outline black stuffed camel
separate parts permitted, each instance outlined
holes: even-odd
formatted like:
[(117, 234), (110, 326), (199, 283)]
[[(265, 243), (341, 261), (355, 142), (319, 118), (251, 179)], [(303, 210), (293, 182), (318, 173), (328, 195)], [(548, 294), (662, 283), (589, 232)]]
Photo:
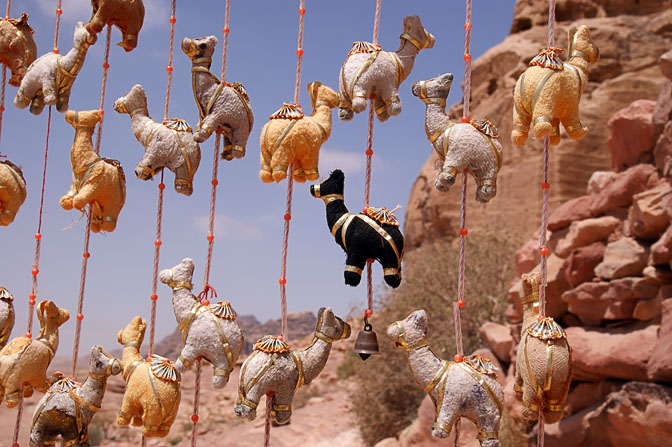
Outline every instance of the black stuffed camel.
[(399, 228), (399, 224), (394, 216), (384, 208), (367, 208), (366, 213), (350, 214), (344, 203), (344, 173), (337, 169), (330, 174), (329, 178), (319, 184), (310, 186), (310, 191), (313, 196), (324, 200), (326, 207), (327, 224), (338, 245), (346, 252), (346, 264), (344, 273), (345, 283), (351, 286), (356, 286), (360, 283), (362, 271), (368, 259), (378, 260), (382, 264), (384, 271), (384, 279), (387, 284), (394, 288), (398, 287), (401, 281), (401, 263), (404, 247), (404, 238)]

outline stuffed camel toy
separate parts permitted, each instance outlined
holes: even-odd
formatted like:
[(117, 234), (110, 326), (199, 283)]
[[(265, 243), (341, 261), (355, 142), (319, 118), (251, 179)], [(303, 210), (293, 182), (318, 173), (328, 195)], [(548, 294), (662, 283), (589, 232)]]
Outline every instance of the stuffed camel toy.
[(318, 320), (313, 340), (310, 346), (301, 351), (294, 351), (283, 341), (276, 337), (266, 336), (257, 342), (251, 355), (246, 359), (241, 368), (240, 373), (238, 396), (234, 410), (237, 416), (252, 420), (256, 418), (256, 409), (262, 396), (271, 394), (273, 411), (272, 415), (277, 424), (285, 424), (289, 422), (292, 412), (292, 404), (295, 392), (304, 384), (308, 384), (321, 373), (328, 359), (332, 343), (349, 337), (351, 333), (350, 325), (334, 315), (332, 309), (329, 307), (318, 310)]
[(441, 171), (435, 181), (436, 188), (442, 192), (447, 192), (454, 183), (457, 175), (467, 168), (477, 182), (476, 200), (486, 203), (496, 195), (496, 185), (497, 175), (502, 163), (502, 148), (497, 139), (499, 135), (495, 126), (487, 120), (472, 120), (468, 123), (453, 123), (445, 112), (446, 102), (454, 76), (449, 73), (429, 80), (416, 82), (412, 86), (412, 93), (426, 104), (425, 128), (427, 136), (443, 164)]
[(41, 113), (45, 105), (56, 105), (56, 109), (60, 112), (64, 112), (68, 109), (70, 93), (75, 80), (83, 65), (89, 47), (96, 42), (97, 36), (89, 33), (82, 22), (78, 22), (75, 27), (73, 48), (64, 55), (52, 51), (40, 57), (29, 66), (17, 92), (14, 103), (19, 109), (23, 109), (30, 104), (30, 112), (36, 115)]
[(217, 389), (225, 387), (243, 347), (244, 339), (241, 329), (236, 319), (237, 315), (228, 302), (219, 302), (215, 304), (203, 303), (191, 292), (193, 286), (192, 282), (194, 267), (192, 259), (184, 258), (177, 266), (163, 270), (159, 274), (160, 281), (166, 284), (173, 290), (172, 305), (182, 336), (183, 346), (175, 366), (178, 371), (182, 372), (191, 367), (196, 358), (202, 357), (211, 363), (214, 368), (212, 380), (213, 387)]
[(0, 349), (2, 349), (7, 343), (15, 323), (15, 312), (13, 304), (14, 299), (11, 293), (4, 287), (0, 287)]
[(91, 0), (93, 10), (91, 18), (86, 26), (87, 31), (91, 34), (96, 34), (100, 33), (105, 25), (114, 25), (122, 32), (122, 41), (117, 44), (127, 52), (132, 51), (137, 45), (138, 35), (143, 23), (145, 11), (142, 0)]
[(541, 277), (539, 272), (522, 275), (521, 302), (523, 306), (523, 320), (520, 341), (518, 345), (514, 389), (517, 399), (522, 401), (523, 417), (530, 420), (537, 420), (539, 409), (543, 411), (544, 423), (554, 423), (560, 421), (563, 415), (563, 408), (571, 382), (572, 370), (572, 351), (565, 332), (552, 318), (539, 315), (539, 288)]
[(369, 98), (375, 98), (374, 107), (379, 121), (384, 122), (391, 116), (395, 116), (401, 114), (401, 105), (398, 93), (399, 86), (411, 73), (416, 55), (423, 49), (433, 47), (435, 39), (422, 25), (420, 18), (416, 15), (404, 17), (400, 47), (394, 52), (382, 51), (380, 47), (364, 41), (354, 42), (347, 58), (342, 65), (339, 77), (339, 92), (341, 99), (341, 103), (339, 107), (339, 118), (344, 121), (350, 121), (353, 117), (353, 113), (359, 113), (365, 110)]
[(21, 168), (8, 160), (0, 160), (0, 226), (7, 226), (13, 222), (20, 207), (24, 202), (27, 195), (25, 179)]
[(360, 283), (362, 271), (368, 260), (378, 260), (383, 266), (384, 279), (387, 284), (394, 288), (398, 287), (401, 281), (401, 264), (404, 248), (404, 238), (399, 228), (399, 223), (394, 215), (384, 207), (380, 208), (368, 207), (365, 213), (357, 214), (350, 214), (344, 203), (344, 173), (337, 169), (330, 174), (329, 178), (316, 185), (311, 185), (310, 190), (312, 196), (323, 199), (326, 208), (327, 224), (336, 242), (346, 253), (346, 264), (344, 273), (345, 285), (356, 286)]
[(424, 310), (417, 310), (403, 320), (390, 324), (387, 329), (387, 335), (397, 346), (406, 350), (411, 373), (415, 381), (431, 398), (435, 407), (435, 420), (432, 426), (432, 437), (444, 438), (449, 435), (456, 420), (460, 417), (465, 417), (474, 422), (477, 428), (477, 438), (482, 447), (499, 447), (498, 433), (504, 399), (504, 393), (496, 378), (495, 368), (489, 360), (474, 354), (458, 362), (442, 360), (433, 353), (426, 340), (427, 334), (427, 317)]
[(28, 67), (33, 63), (37, 56), (37, 48), (33, 36), (33, 30), (28, 24), (28, 14), (23, 13), (19, 20), (8, 18), (0, 19), (0, 59), (11, 72), (11, 76), (8, 82), (10, 86), (19, 87)]
[(317, 81), (307, 84), (313, 110), (311, 116), (306, 117), (298, 106), (287, 104), (271, 116), (269, 121), (262, 130), (260, 139), (261, 153), (261, 169), (259, 173), (260, 179), (265, 183), (278, 182), (287, 177), (287, 168), (294, 163), (294, 180), (301, 183), (319, 178), (318, 166), (320, 146), (330, 137), (332, 125), (331, 110), (339, 105), (339, 97), (333, 90)]
[(113, 109), (119, 113), (128, 114), (131, 118), (133, 133), (138, 141), (144, 146), (145, 150), (144, 156), (135, 169), (135, 176), (142, 180), (149, 180), (166, 167), (175, 174), (174, 189), (179, 193), (189, 196), (193, 193), (193, 178), (199, 166), (201, 158), (201, 153), (199, 144), (193, 140), (192, 128), (184, 120), (176, 119), (171, 119), (158, 123), (152, 120), (148, 112), (146, 95), (142, 86), (136, 83), (126, 95), (119, 98), (114, 102)]
[(130, 424), (134, 426), (142, 426), (142, 436), (147, 437), (164, 437), (168, 434), (177, 414), (181, 396), (180, 385), (180, 374), (169, 360), (157, 355), (150, 356), (146, 359), (140, 355), (139, 350), (143, 340), (146, 328), (146, 322), (137, 315), (118, 335), (118, 342), (123, 345), (122, 364), (123, 371), (122, 375), (126, 384), (122, 405), (117, 417), (117, 424), (125, 426)]
[(192, 62), (192, 87), (195, 101), (199, 111), (199, 124), (193, 137), (195, 141), (200, 143), (208, 139), (213, 132), (221, 132), (223, 139), (222, 158), (226, 160), (244, 157), (248, 138), (253, 126), (254, 118), (249, 104), (250, 100), (243, 85), (239, 83), (220, 82), (218, 78), (209, 71), (215, 46), (218, 42), (215, 36), (208, 36), (195, 39), (184, 38), (180, 47)]
[(67, 446), (80, 447), (88, 447), (91, 443), (88, 432), (88, 428), (93, 417), (101, 406), (106, 387), (108, 376), (120, 374), (121, 370), (121, 365), (119, 361), (111, 356), (100, 346), (93, 346), (90, 351), (89, 371), (85, 383), (80, 383), (70, 378), (64, 378), (54, 383), (38, 403), (34, 412), (30, 438), (30, 447), (53, 446), (59, 434)]
[(65, 115), (65, 120), (75, 128), (75, 137), (70, 153), (73, 172), (73, 182), (70, 190), (60, 200), (61, 207), (66, 210), (76, 209), (82, 212), (88, 203), (92, 214), (91, 225), (91, 231), (96, 232), (104, 231), (111, 232), (116, 228), (118, 216), (125, 202), (126, 190), (126, 181), (122, 166), (118, 161), (101, 157), (95, 152), (92, 142), (92, 137), (96, 124), (102, 119), (100, 110), (84, 111), (76, 111), (68, 110)]
[(560, 121), (571, 139), (578, 139), (584, 136), (588, 130), (580, 123), (579, 110), (579, 101), (588, 80), (588, 66), (599, 61), (599, 50), (591, 38), (589, 28), (585, 25), (578, 28), (572, 27), (569, 31), (569, 60), (563, 63), (559, 56), (565, 49), (551, 48), (543, 49), (530, 63), (530, 67), (519, 77), (514, 90), (513, 128), (511, 138), (513, 144), (520, 146), (525, 144), (532, 124), (535, 138), (540, 139), (549, 135), (551, 145), (557, 145), (560, 141)]
[(40, 301), (37, 305), (35, 310), (40, 324), (40, 331), (35, 339), (24, 336), (20, 336), (13, 339), (0, 351), (0, 404), (4, 396), (6, 400), (6, 406), (10, 408), (18, 406), (21, 389), (24, 384), (24, 397), (31, 397), (34, 389), (42, 393), (46, 392), (52, 384), (46, 377), (46, 371), (58, 348), (59, 338), (58, 328), (69, 319), (68, 311), (57, 306), (51, 301)]

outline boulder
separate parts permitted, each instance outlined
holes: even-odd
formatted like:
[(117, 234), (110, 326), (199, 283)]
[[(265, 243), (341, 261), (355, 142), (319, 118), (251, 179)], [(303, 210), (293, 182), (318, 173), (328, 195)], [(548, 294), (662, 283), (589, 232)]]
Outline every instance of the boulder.
[(591, 205), (591, 212), (593, 216), (599, 216), (617, 208), (631, 205), (633, 196), (638, 193), (657, 185), (658, 177), (656, 169), (653, 165), (645, 164), (639, 164), (628, 169), (621, 173), (618, 178), (609, 184), (601, 191), (593, 197), (593, 201)]
[(535, 234), (532, 238), (525, 243), (522, 247), (515, 252), (514, 257), (515, 268), (518, 276), (519, 276), (532, 270), (532, 268), (540, 262), (539, 245), (539, 234)]
[(621, 224), (620, 220), (612, 216), (602, 216), (604, 217), (593, 218), (572, 222), (569, 228), (569, 232), (563, 239), (559, 241), (554, 251), (556, 255), (562, 258), (567, 258), (573, 249), (591, 244), (594, 242), (606, 240)]
[(662, 300), (661, 305), (661, 313), (662, 313), (659, 337), (647, 366), (649, 379), (668, 383), (672, 382), (672, 285), (667, 285), (661, 287), (660, 295)]
[(602, 261), (606, 245), (602, 242), (594, 242), (592, 244), (574, 249), (571, 253), (565, 260), (561, 268), (561, 273), (571, 288), (573, 288), (584, 282), (591, 280), (594, 276), (594, 268)]
[(633, 318), (643, 321), (648, 321), (652, 320), (661, 316), (662, 308), (661, 310), (662, 299), (662, 295), (659, 293), (656, 297), (648, 299), (643, 299), (638, 301), (633, 312)]
[(597, 194), (603, 190), (611, 183), (619, 177), (618, 173), (611, 171), (594, 171), (591, 175), (588, 181), (586, 194), (593, 195)]
[(518, 323), (522, 322), (522, 305), (520, 301), (520, 291), (521, 285), (520, 278), (516, 278), (511, 284), (507, 292), (507, 307), (505, 310), (504, 314), (508, 322), (513, 323)]
[(657, 242), (654, 243), (650, 248), (650, 255), (648, 261), (648, 265), (663, 265), (668, 263), (672, 257), (672, 224), (666, 230)]
[[(559, 320), (567, 311), (567, 304), (561, 300), (562, 293), (570, 288), (570, 287), (561, 271), (564, 260), (559, 257), (553, 252), (547, 258), (547, 276), (546, 299), (546, 315)], [(541, 267), (540, 263), (532, 270), (539, 273)], [(522, 283), (518, 281), (518, 290), (520, 291), (522, 287)], [(518, 301), (521, 299), (518, 296)], [(521, 309), (522, 312), (522, 304)]]
[(401, 447), (401, 445), (397, 438), (389, 437), (391, 438), (386, 438), (376, 443), (374, 447)]
[(644, 268), (643, 273), (645, 277), (653, 279), (663, 284), (672, 282), (672, 272), (669, 267), (665, 266), (651, 266), (651, 265)]
[(595, 273), (597, 277), (604, 279), (611, 279), (629, 276), (634, 276), (641, 275), (644, 268), (647, 264), (648, 256), (648, 250), (634, 239), (627, 236), (607, 244), (604, 253), (603, 261), (595, 267)]
[(479, 332), (483, 341), (499, 360), (506, 363), (510, 363), (510, 351), (513, 343), (510, 328), (504, 325), (492, 322), (485, 322), (480, 328)]
[(570, 200), (569, 200), (561, 205), (553, 211), (549, 217), (547, 227), (551, 232), (569, 226), (572, 222), (589, 218), (591, 217), (590, 207), (592, 200), (592, 196), (581, 196)]
[(625, 108), (618, 111), (611, 117), (607, 123), (610, 132), (606, 144), (611, 156), (611, 166), (615, 171), (620, 172), (640, 162), (643, 156), (651, 151), (655, 142), (654, 137), (653, 112), (657, 102), (649, 100), (636, 100)]
[(653, 152), (655, 165), (662, 175), (662, 176), (669, 177), (672, 173), (672, 121), (668, 121), (664, 126), (660, 136), (658, 138)]
[(672, 50), (669, 50), (661, 55), (658, 62), (661, 71), (663, 75), (667, 77), (668, 79), (672, 80)]
[(658, 139), (665, 125), (672, 117), (672, 80), (666, 78), (663, 82), (652, 116), (652, 120), (654, 127), (654, 141)]
[(670, 221), (670, 215), (672, 208), (672, 186), (666, 182), (661, 182), (658, 186), (638, 194), (633, 197), (633, 203), (630, 208), (628, 218), (629, 228), (632, 234), (639, 238), (646, 240), (657, 240), (662, 233), (666, 230)]
[(605, 397), (610, 393), (619, 389), (623, 384), (617, 381), (603, 380), (598, 382), (581, 382), (573, 381), (565, 404), (564, 411), (565, 417), (599, 404), (604, 401)]

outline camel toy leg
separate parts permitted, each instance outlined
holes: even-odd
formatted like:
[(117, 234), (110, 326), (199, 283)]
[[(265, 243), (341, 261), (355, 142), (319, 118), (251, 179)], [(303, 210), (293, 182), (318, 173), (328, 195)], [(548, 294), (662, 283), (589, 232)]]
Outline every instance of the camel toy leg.
[(355, 113), (359, 113), (365, 110), (367, 105), (367, 99), (368, 95), (367, 95), (366, 91), (356, 86), (353, 92), (352, 105), (352, 109)]
[(455, 408), (449, 408), (441, 407), (435, 421), (432, 425), (432, 436), (436, 438), (444, 438), (448, 437), (450, 433), (455, 422)]
[[(379, 121), (383, 122), (390, 116), (398, 116), (401, 112), (401, 105), (397, 89), (392, 85), (383, 85), (377, 95), (376, 102), (376, 111)], [(378, 98), (382, 99), (385, 108), (383, 111), (378, 105)]]
[(561, 121), (557, 118), (553, 118), (552, 123), (553, 128), (552, 132), (550, 136), (550, 145), (555, 146), (559, 144), (561, 139), (559, 126)]
[(277, 183), (281, 181), (287, 177), (287, 170), (292, 161), (293, 157), (292, 150), (288, 148), (282, 143), (276, 150), (272, 157), (271, 161), (271, 165), (273, 180)]
[(206, 116), (205, 116), (199, 126), (198, 130), (194, 133), (193, 138), (197, 143), (201, 143), (207, 140), (211, 135), (217, 128), (216, 118), (211, 114)]
[(454, 184), (456, 179), (457, 169), (453, 166), (444, 166), (442, 170), (437, 177), (435, 181), (435, 187), (440, 191), (445, 193), (449, 191), (450, 187)]
[(72, 204), (74, 208), (78, 210), (83, 211), (87, 204), (95, 200), (95, 191), (94, 187), (90, 184), (86, 184), (72, 197)]
[(299, 158), (295, 158), (293, 164), (293, 173), (292, 173), (295, 181), (299, 183), (305, 183), (306, 179), (306, 176), (305, 171), (303, 167), (303, 164)]
[(128, 426), (133, 418), (134, 423), (136, 418), (140, 418), (141, 408), (135, 401), (132, 401), (125, 395), (123, 399), (121, 408), (117, 416), (117, 424), (123, 426)]
[(271, 156), (267, 153), (265, 148), (262, 145), (261, 150), (260, 160), (261, 168), (259, 174), (260, 180), (264, 183), (269, 183), (273, 182), (273, 178), (272, 173), (270, 166), (270, 160)]
[(31, 114), (36, 115), (40, 115), (43, 110), (45, 106), (44, 99), (43, 101), (43, 96), (40, 94), (34, 97), (31, 101), (29, 110)]
[(71, 89), (69, 87), (68, 89), (62, 92), (58, 95), (58, 98), (56, 104), (56, 108), (58, 112), (65, 113), (69, 108), (69, 98), (71, 93)]
[(182, 350), (174, 366), (179, 372), (183, 372), (187, 369), (190, 368), (198, 355), (198, 354), (192, 345), (185, 345)]
[(309, 151), (300, 158), (300, 165), (302, 166), (305, 179), (312, 181), (317, 180), (319, 177), (318, 165), (319, 161), (319, 148)]
[(117, 225), (117, 216), (108, 215), (104, 215), (102, 218), (101, 227), (100, 225), (101, 231), (110, 232), (111, 232), (115, 230)]
[(383, 122), (390, 118), (388, 117), (390, 116), (387, 110), (387, 107), (383, 99), (378, 96), (377, 96), (374, 102), (375, 111), (379, 121)]
[[(242, 403), (237, 403), (234, 408), (234, 412), (237, 416), (245, 418), (251, 421), (256, 418), (256, 409)], [(247, 394), (245, 399), (258, 405), (258, 404), (263, 394), (260, 390), (258, 386), (253, 386)]]
[(190, 179), (188, 171), (186, 165), (184, 165), (175, 170), (175, 174), (174, 187), (177, 192), (184, 195), (189, 196), (193, 193), (193, 186), (192, 179)]
[(523, 387), (522, 398), (522, 415), (524, 419), (531, 420), (538, 420), (538, 411), (540, 403), (538, 397), (530, 385), (524, 383)]
[(230, 161), (234, 159), (233, 148), (232, 137), (226, 132), (222, 132), (222, 147), (221, 158), (225, 160)]
[(553, 130), (553, 123), (552, 121), (553, 113), (551, 101), (543, 101), (539, 100), (536, 104), (532, 114), (532, 123), (534, 130), (535, 138), (540, 140), (545, 137), (551, 135)]
[(157, 430), (155, 436), (158, 437), (162, 438), (168, 435), (169, 432), (173, 423), (176, 418), (176, 414), (174, 414), (174, 415), (165, 420), (163, 420), (161, 424)]
[(151, 403), (144, 406), (142, 410), (143, 418), (142, 435), (146, 437), (157, 437), (159, 429), (163, 423), (160, 407), (157, 404)]
[(350, 253), (348, 253), (346, 259), (346, 264), (344, 274), (345, 284), (352, 286), (356, 286), (360, 283), (362, 274), (362, 270), (364, 269), (366, 263), (366, 259), (357, 256)]
[(272, 399), (274, 418), (279, 425), (283, 425), (289, 423), (292, 414), (291, 405), (294, 390), (293, 389), (284, 393), (280, 393), (276, 392)]
[(579, 118), (578, 102), (575, 107), (573, 107), (567, 112), (566, 116), (562, 119), (562, 123), (568, 135), (572, 139), (579, 139), (584, 136), (587, 132), (587, 128), (582, 125)]
[(240, 159), (244, 157), (246, 153), (246, 147), (247, 141), (249, 134), (249, 128), (245, 125), (241, 125), (241, 128), (231, 129), (231, 142), (228, 144), (233, 145), (226, 150), (230, 151), (232, 158)]

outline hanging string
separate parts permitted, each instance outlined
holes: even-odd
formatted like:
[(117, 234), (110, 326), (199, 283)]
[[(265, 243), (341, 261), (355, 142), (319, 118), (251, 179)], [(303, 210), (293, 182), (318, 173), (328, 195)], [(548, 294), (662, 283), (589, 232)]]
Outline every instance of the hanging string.
[(60, 27), (60, 23), (62, 12), (61, 5), (62, 7), (62, 0), (57, 0), (57, 8), (55, 12), (56, 16), (55, 21), (54, 34), (53, 51), (55, 54), (59, 54), (58, 44)]
[[(199, 418), (198, 413), (199, 409), (200, 391), (200, 380), (195, 380), (194, 412), (191, 417), (192, 424), (191, 443), (191, 447), (195, 447), (197, 440), (197, 425)], [(196, 377), (200, 379), (201, 371), (201, 361), (197, 359), (196, 364)]]
[(10, 18), (11, 4), (11, 0), (7, 0), (6, 5), (6, 18)]

